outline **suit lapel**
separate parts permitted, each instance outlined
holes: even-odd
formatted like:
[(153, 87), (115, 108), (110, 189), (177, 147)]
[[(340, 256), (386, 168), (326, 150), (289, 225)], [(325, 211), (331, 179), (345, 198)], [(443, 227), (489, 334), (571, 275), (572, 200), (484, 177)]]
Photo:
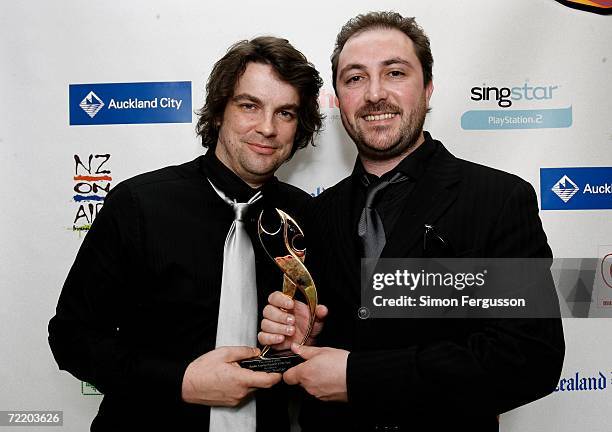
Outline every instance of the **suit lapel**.
[(359, 256), (359, 246), (357, 242), (356, 229), (358, 228), (352, 226), (353, 212), (352, 192), (354, 178), (352, 176), (347, 179), (345, 184), (338, 196), (337, 205), (334, 206), (334, 214), (332, 219), (335, 223), (335, 230), (340, 233), (340, 243), (342, 259), (352, 261), (354, 257)]
[(387, 236), (388, 240), (381, 254), (381, 258), (421, 256), (423, 251), (422, 244), (426, 224), (435, 225), (436, 221), (443, 215), (456, 199), (458, 188), (452, 186), (460, 181), (461, 177), (458, 160), (446, 150), (442, 144), (438, 143), (438, 149), (432, 157), (424, 174), (418, 181), (406, 202), (398, 220), (391, 234)]
[[(360, 275), (359, 271), (342, 272), (338, 269), (358, 269), (360, 252), (356, 232), (357, 228), (352, 226), (354, 204), (352, 198), (353, 179), (351, 175), (339, 185), (339, 189), (335, 195), (335, 204), (328, 207), (329, 214), (327, 216), (331, 232), (327, 233), (328, 239), (338, 240), (336, 244), (328, 244), (329, 249), (335, 252), (330, 255), (336, 262), (327, 264), (329, 271), (339, 271), (336, 275), (343, 279), (336, 282), (340, 285), (328, 287), (335, 290), (336, 296), (341, 297), (344, 304), (359, 304), (360, 298)], [(355, 289), (345, 289), (351, 286)]]

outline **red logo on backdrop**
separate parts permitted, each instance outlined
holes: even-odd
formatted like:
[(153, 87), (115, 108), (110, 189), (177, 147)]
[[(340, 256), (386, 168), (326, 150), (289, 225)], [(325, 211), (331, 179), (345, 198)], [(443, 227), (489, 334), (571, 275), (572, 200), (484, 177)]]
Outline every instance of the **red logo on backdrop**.
[(322, 88), (320, 91), (318, 100), (321, 109), (324, 110), (330, 109), (335, 109), (339, 108), (339, 101), (334, 91), (327, 88)]
[(601, 269), (602, 279), (606, 285), (610, 288), (612, 288), (612, 253), (605, 255), (601, 263)]
[(612, 14), (612, 0), (555, 0), (558, 2), (566, 6), (577, 9), (599, 14), (606, 15)]

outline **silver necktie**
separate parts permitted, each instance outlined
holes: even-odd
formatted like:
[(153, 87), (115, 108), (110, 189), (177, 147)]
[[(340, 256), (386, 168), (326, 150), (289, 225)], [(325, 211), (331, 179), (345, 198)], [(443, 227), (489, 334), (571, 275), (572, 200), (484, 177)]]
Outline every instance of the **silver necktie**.
[[(254, 203), (262, 197), (261, 192), (257, 192), (247, 203), (240, 203), (231, 200), (208, 180), (218, 195), (233, 208), (235, 217), (227, 235), (224, 248), (222, 278), (216, 341), (216, 347), (227, 346), (256, 346), (257, 322), (257, 294), (255, 260), (252, 242), (245, 228), (245, 219), (249, 206)], [(210, 418), (210, 432), (254, 432), (256, 428), (256, 409), (255, 398), (252, 397), (238, 407), (211, 407)]]
[(375, 208), (375, 200), (382, 191), (390, 185), (408, 180), (408, 177), (398, 172), (391, 179), (382, 181), (377, 184), (368, 186), (365, 205), (360, 217), (358, 228), (358, 235), (362, 241), (363, 258), (379, 258), (382, 251), (386, 243), (386, 236), (382, 221), (378, 212)]

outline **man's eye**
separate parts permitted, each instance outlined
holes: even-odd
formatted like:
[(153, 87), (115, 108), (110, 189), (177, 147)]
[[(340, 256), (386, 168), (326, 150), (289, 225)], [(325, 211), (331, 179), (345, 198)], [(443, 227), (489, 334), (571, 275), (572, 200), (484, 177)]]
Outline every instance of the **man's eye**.
[(351, 84), (356, 83), (362, 80), (363, 77), (359, 76), (351, 76), (353, 77), (349, 77), (346, 81), (347, 84)]
[(389, 75), (393, 77), (400, 77), (405, 75), (405, 73), (401, 71), (397, 70), (395, 70), (390, 72), (389, 71)]
[(256, 108), (256, 105), (254, 104), (248, 103), (244, 103), (240, 105), (240, 107), (247, 111), (252, 110)]
[(285, 119), (290, 120), (294, 118), (295, 118), (295, 114), (293, 112), (287, 111), (281, 111), (280, 110), (279, 115)]

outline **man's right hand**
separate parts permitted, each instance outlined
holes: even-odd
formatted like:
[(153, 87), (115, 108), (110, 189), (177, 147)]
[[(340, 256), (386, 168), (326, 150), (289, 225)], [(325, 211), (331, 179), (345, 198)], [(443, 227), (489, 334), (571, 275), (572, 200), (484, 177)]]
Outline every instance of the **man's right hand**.
[(239, 366), (238, 361), (254, 357), (260, 354), (259, 348), (246, 347), (220, 347), (197, 358), (188, 365), (183, 378), (182, 387), (182, 398), (185, 402), (213, 406), (237, 406), (251, 393), (258, 388), (268, 388), (281, 381), (282, 375), (278, 373), (255, 372)]

